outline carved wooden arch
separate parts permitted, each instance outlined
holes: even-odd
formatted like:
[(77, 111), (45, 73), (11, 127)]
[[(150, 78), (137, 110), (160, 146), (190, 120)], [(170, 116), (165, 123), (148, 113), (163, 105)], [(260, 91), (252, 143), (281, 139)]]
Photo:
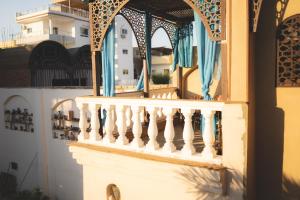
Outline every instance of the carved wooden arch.
[(157, 18), (152, 18), (152, 24), (151, 37), (153, 37), (157, 30), (161, 28), (165, 31), (170, 41), (172, 48), (173, 50), (175, 46), (174, 42), (176, 34), (176, 25), (170, 22), (163, 20), (161, 20)]
[(277, 7), (276, 11), (276, 15), (277, 25), (281, 24), (286, 10), (289, 0), (277, 0), (277, 2), (276, 7)]
[[(146, 53), (145, 28), (145, 13), (144, 13), (134, 10), (126, 8), (122, 8), (118, 14), (116, 15), (119, 15), (123, 17), (128, 23), (130, 25), (133, 32), (136, 38), (141, 58), (145, 58), (146, 57)], [(173, 23), (154, 17), (152, 18), (151, 37), (153, 37), (154, 33), (160, 28), (164, 29), (167, 34), (169, 39), (173, 49), (174, 47), (174, 40), (176, 32), (176, 25)]]
[(250, 30), (252, 30), (252, 32), (256, 32), (257, 30), (258, 23), (260, 14), (261, 8), (263, 1), (264, 0), (251, 0), (249, 1), (250, 5)]
[[(90, 15), (92, 36), (92, 51), (101, 51), (102, 43), (109, 26), (114, 18), (120, 11), (130, 0), (96, 0), (89, 4)], [(201, 2), (198, 0), (182, 0), (186, 3), (199, 15), (211, 39), (216, 41), (225, 39), (225, 0), (204, 0)], [(212, 9), (216, 7), (218, 9)]]
[(128, 23), (130, 25), (133, 32), (136, 38), (137, 43), (139, 50), (141, 58), (145, 58), (146, 56), (146, 49), (145, 30), (145, 18), (144, 13), (139, 12), (135, 10), (124, 8), (120, 10), (120, 12), (116, 15), (121, 15)]
[(296, 14), (284, 20), (278, 27), (277, 38), (276, 37), (277, 43), (277, 57), (276, 78), (278, 87), (300, 87), (300, 14)]

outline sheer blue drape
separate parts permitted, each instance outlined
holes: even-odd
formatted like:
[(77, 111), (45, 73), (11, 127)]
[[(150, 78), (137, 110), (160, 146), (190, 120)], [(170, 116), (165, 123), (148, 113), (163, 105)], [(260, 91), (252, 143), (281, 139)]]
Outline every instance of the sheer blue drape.
[(115, 94), (115, 28), (114, 23), (113, 21), (109, 28), (104, 39), (102, 47), (103, 47), (102, 52), (102, 68), (103, 88), (103, 96), (114, 96)]
[[(151, 63), (152, 65), (151, 58), (151, 38), (152, 20), (152, 15), (148, 12), (146, 12), (145, 15), (145, 28), (146, 52), (146, 60), (148, 72), (148, 76), (152, 75), (151, 74)], [(142, 70), (137, 86), (137, 90), (143, 90), (144, 88), (144, 70)]]
[[(210, 40), (210, 39), (206, 30), (200, 18), (196, 12), (194, 12), (195, 24), (196, 33), (197, 41), (198, 63), (198, 65), (200, 77), (202, 87), (201, 89), (202, 95), (204, 100), (213, 100), (210, 94), (209, 93), (210, 86), (212, 83), (215, 66), (217, 62), (219, 66), (220, 56), (219, 58), (220, 50), (220, 46), (217, 42)], [(213, 124), (214, 132), (216, 135), (216, 116), (214, 116), (213, 120)], [(202, 116), (202, 131), (204, 128), (204, 119)]]
[(215, 63), (218, 61), (219, 55), (219, 48), (220, 48), (219, 44), (215, 41), (210, 40), (210, 39), (206, 30), (200, 18), (197, 13), (194, 13), (197, 42), (198, 56), (198, 64), (202, 88), (201, 89), (204, 100), (212, 100), (212, 98), (209, 93), (209, 89), (212, 82), (215, 67)]
[(193, 63), (193, 26), (192, 24), (188, 24), (181, 27), (177, 27), (175, 36), (174, 41), (175, 46), (174, 49), (174, 58), (172, 66), (172, 71), (176, 71), (176, 66), (178, 65), (181, 67), (192, 67)]

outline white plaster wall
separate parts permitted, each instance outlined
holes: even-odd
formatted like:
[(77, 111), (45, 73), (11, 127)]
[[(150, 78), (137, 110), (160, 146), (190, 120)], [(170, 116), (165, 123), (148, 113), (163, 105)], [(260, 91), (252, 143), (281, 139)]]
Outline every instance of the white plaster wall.
[[(0, 88), (0, 171), (7, 172), (9, 161), (17, 162), (19, 166), (19, 170), (11, 173), (16, 175), (19, 183), (23, 179), (24, 175), (33, 159), (36, 155), (36, 158), (21, 189), (32, 189), (38, 187), (54, 199), (59, 199), (66, 200), (70, 199), (74, 200), (83, 198), (82, 167), (76, 163), (68, 149), (67, 141), (52, 138), (52, 126), (51, 119), (52, 109), (57, 103), (67, 99), (73, 99), (77, 96), (91, 95), (93, 90), (87, 89), (11, 89)], [(9, 97), (17, 95), (25, 98), (31, 108), (34, 115), (34, 133), (27, 133), (5, 129), (4, 118), (4, 103)], [(74, 109), (75, 117), (78, 117), (78, 110), (75, 105), (71, 100), (63, 105), (65, 110)], [(22, 108), (23, 100), (14, 100), (7, 105), (12, 108), (15, 106)]]
[[(44, 30), (43, 23), (43, 21), (38, 21), (36, 22), (29, 23), (27, 24), (23, 24), (25, 25), (27, 29), (24, 29), (22, 32), (23, 36), (26, 37), (40, 35), (42, 35)], [(32, 28), (32, 32), (30, 33), (27, 32), (28, 27), (29, 28)]]
[[(72, 27), (74, 34), (75, 32), (75, 44), (73, 48), (78, 47), (84, 46), (85, 45), (90, 44), (90, 42), (89, 37), (82, 37), (80, 34), (80, 27), (87, 28), (89, 29), (89, 22), (87, 21), (78, 20), (74, 19), (74, 24), (73, 29)], [(89, 31), (90, 33), (90, 30)]]
[[(121, 16), (116, 16), (115, 19), (116, 41), (116, 66), (115, 71), (116, 83), (119, 85), (123, 85), (127, 83), (130, 83), (134, 78), (134, 71), (133, 58), (132, 37), (131, 28), (127, 21)], [(127, 29), (128, 33), (126, 34), (126, 38), (121, 38), (121, 33), (122, 29)], [(128, 74), (123, 74), (123, 73), (124, 68), (128, 70)], [(128, 50), (128, 54), (123, 54), (123, 49), (124, 49)]]

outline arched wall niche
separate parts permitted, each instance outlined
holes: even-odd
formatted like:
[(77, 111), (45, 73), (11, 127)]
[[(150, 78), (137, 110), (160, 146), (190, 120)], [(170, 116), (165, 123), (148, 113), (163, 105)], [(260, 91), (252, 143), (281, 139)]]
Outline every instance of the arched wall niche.
[(23, 132), (33, 133), (34, 131), (34, 120), (33, 111), (31, 106), (29, 102), (25, 97), (18, 95), (14, 95), (7, 98), (3, 105), (4, 111), (4, 125), (6, 129), (14, 131)]
[(79, 120), (80, 112), (76, 105), (75, 100), (73, 99), (65, 99), (63, 100), (58, 100), (54, 105), (52, 109), (51, 116), (52, 124), (52, 135), (53, 139), (55, 139), (77, 141), (79, 133), (80, 133), (79, 124)]

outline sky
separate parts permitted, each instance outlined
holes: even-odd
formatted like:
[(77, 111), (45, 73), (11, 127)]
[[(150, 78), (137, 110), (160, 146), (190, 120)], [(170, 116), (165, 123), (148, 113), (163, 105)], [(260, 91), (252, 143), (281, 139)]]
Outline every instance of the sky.
[[(11, 38), (11, 34), (16, 34), (20, 32), (20, 27), (16, 22), (16, 12), (17, 12), (36, 9), (36, 8), (40, 8), (47, 5), (52, 1), (48, 0), (11, 0), (7, 1), (5, 0), (1, 0), (2, 2), (0, 5), (0, 14), (1, 12), (0, 21), (0, 41), (3, 40), (7, 40)], [(158, 47), (162, 46), (170, 48), (171, 44), (167, 35), (163, 29), (159, 29), (154, 35), (152, 39), (152, 47)], [(133, 40), (133, 46), (137, 46), (136, 44), (135, 37)]]
[(33, 9), (48, 5), (50, 2), (50, 0), (1, 0), (0, 9), (0, 14), (1, 12), (0, 19), (0, 39), (1, 41), (4, 37), (8, 38), (10, 34), (14, 34), (20, 32), (20, 26), (17, 25), (16, 20), (16, 12), (24, 11)]

